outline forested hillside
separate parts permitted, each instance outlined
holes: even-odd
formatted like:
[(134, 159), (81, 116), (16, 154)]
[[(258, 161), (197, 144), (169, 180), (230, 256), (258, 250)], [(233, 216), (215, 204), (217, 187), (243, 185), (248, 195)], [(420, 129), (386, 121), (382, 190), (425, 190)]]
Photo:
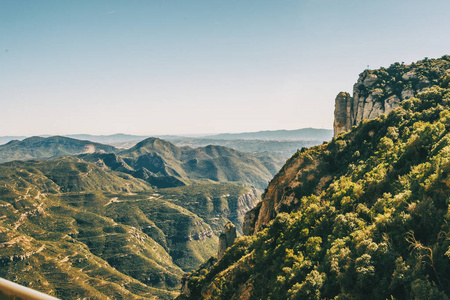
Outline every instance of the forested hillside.
[(342, 133), (329, 143), (297, 152), (274, 178), (263, 196), (264, 201), (246, 216), (247, 232), (252, 235), (240, 237), (218, 262), (209, 268), (205, 266), (193, 272), (185, 283), (183, 294), (177, 299), (447, 299), (450, 295), (450, 208), (449, 204), (450, 190), (450, 74), (432, 80), (434, 85), (411, 98), (400, 102), (399, 107), (370, 121), (364, 120), (350, 132)]

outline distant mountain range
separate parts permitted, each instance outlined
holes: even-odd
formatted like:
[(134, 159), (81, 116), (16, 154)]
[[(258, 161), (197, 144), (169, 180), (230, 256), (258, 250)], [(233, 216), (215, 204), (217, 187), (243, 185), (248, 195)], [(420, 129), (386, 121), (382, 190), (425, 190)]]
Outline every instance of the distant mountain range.
[[(327, 129), (303, 128), (305, 129), (291, 130), (261, 131), (257, 132), (241, 133), (228, 133), (206, 136), (199, 136), (195, 137), (171, 135), (157, 136), (158, 138), (169, 141), (173, 144), (180, 147), (187, 146), (195, 148), (210, 145), (222, 146), (249, 153), (259, 153), (276, 157), (285, 160), (292, 156), (300, 148), (314, 146), (330, 140), (332, 136), (332, 131)], [(110, 145), (120, 149), (128, 149), (134, 146), (141, 141), (149, 138), (148, 136), (121, 134), (110, 135), (92, 135), (84, 134), (68, 135), (65, 137), (96, 143), (100, 143)], [(15, 137), (0, 137), (0, 145), (9, 141), (27, 139), (24, 137), (17, 136)], [(66, 154), (76, 154), (84, 151), (77, 148), (77, 150), (67, 152)], [(15, 156), (10, 154), (6, 158), (20, 159), (20, 154)], [(36, 158), (48, 158), (41, 155), (36, 154)], [(5, 161), (0, 154), (0, 162)], [(116, 152), (121, 150), (113, 151), (108, 150), (107, 152)], [(33, 159), (33, 154), (28, 157)], [(47, 138), (50, 136), (42, 136)]]
[[(210, 135), (198, 135), (194, 136), (190, 135), (157, 135), (154, 136), (166, 140), (195, 140), (199, 139), (220, 140), (234, 140), (241, 139), (267, 140), (286, 141), (311, 140), (320, 140), (327, 141), (331, 139), (333, 135), (333, 131), (330, 129), (304, 128), (303, 129), (291, 130), (270, 130), (253, 132), (235, 133), (226, 133)], [(115, 143), (122, 143), (134, 141), (139, 141), (147, 138), (150, 136), (120, 134), (106, 135), (91, 135), (85, 134), (65, 135), (68, 137), (108, 144)]]
[(209, 180), (221, 182), (226, 182), (230, 181), (243, 183), (263, 190), (272, 176), (277, 172), (284, 162), (282, 159), (270, 156), (240, 152), (226, 147), (211, 145), (197, 148), (183, 147), (178, 147), (169, 142), (156, 138), (147, 138), (128, 150), (120, 150), (112, 146), (65, 137), (56, 136), (47, 138), (39, 137), (27, 138), (22, 141), (15, 140), (0, 146), (0, 162), (19, 160), (44, 159), (54, 158), (69, 155), (77, 155), (86, 161), (95, 163), (102, 168), (125, 173), (145, 181), (158, 188), (182, 186), (193, 183), (199, 180)]
[(225, 140), (232, 139), (249, 139), (272, 140), (282, 141), (287, 140), (309, 140), (307, 139), (317, 140), (330, 141), (333, 135), (333, 131), (328, 129), (302, 128), (304, 129), (292, 130), (285, 130), (263, 131), (254, 132), (238, 133), (227, 133), (207, 136), (204, 138), (215, 139), (221, 139)]
[(80, 155), (84, 160), (96, 163), (112, 170), (124, 172), (146, 181), (158, 188), (182, 186), (194, 183), (199, 180), (209, 180), (221, 182), (240, 182), (261, 189), (265, 188), (269, 179), (278, 171), (283, 161), (273, 157), (240, 152), (226, 147), (209, 145), (205, 147), (194, 148), (186, 147), (178, 147), (169, 142), (156, 138), (148, 138), (130, 149), (122, 151), (116, 154), (99, 153)]
[[(194, 136), (190, 135), (152, 135), (165, 140), (179, 140), (212, 139), (216, 140), (219, 139), (227, 140), (234, 139), (248, 139), (271, 140), (306, 140), (310, 139), (315, 140), (322, 140), (326, 141), (330, 140), (333, 135), (332, 130), (328, 129), (302, 128), (304, 129), (290, 130), (280, 130), (237, 133), (226, 133), (211, 135), (198, 135)], [(83, 140), (88, 140), (93, 142), (116, 145), (115, 144), (141, 141), (151, 136), (149, 135), (134, 135), (119, 133), (111, 135), (70, 134), (62, 136)], [(0, 145), (8, 142), (12, 140), (22, 140), (28, 137), (25, 136), (0, 136)], [(51, 137), (48, 135), (43, 135), (40, 137)]]
[(258, 153), (277, 157), (285, 160), (289, 158), (298, 150), (304, 147), (308, 148), (317, 145), (321, 144), (325, 141), (321, 139), (307, 140), (271, 140), (249, 139), (217, 139), (199, 138), (197, 139), (176, 139), (170, 140), (170, 142), (180, 147), (185, 146), (194, 147), (203, 147), (209, 145), (213, 145), (222, 146), (249, 153)]

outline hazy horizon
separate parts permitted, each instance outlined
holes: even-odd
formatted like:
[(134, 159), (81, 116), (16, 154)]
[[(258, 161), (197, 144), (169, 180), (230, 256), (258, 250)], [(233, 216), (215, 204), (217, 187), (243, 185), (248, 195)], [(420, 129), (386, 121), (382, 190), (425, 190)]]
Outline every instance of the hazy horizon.
[(176, 135), (250, 132), (268, 130), (332, 127), (335, 96), (342, 91), (350, 92), (360, 73), (368, 66), (373, 69), (399, 62), (410, 63), (427, 57), (438, 58), (449, 53), (450, 40), (445, 37), (450, 26), (450, 2), (442, 0), (420, 1), (388, 1), (328, 0), (240, 1), (198, 0), (185, 2), (160, 0), (127, 2), (119, 1), (20, 1), (4, 0), (0, 12), (0, 81), (0, 136), (66, 135), (77, 134), (109, 135), (119, 132), (136, 135)]
[(185, 133), (176, 134), (178, 133), (170, 134), (150, 134), (152, 133), (146, 134), (133, 134), (121, 132), (117, 132), (109, 134), (102, 134), (80, 133), (61, 134), (55, 135), (49, 134), (43, 133), (45, 134), (27, 135), (1, 135), (0, 137), (27, 137), (38, 136), (42, 137), (61, 136), (74, 136), (81, 135), (104, 136), (124, 135), (137, 136), (149, 136), (147, 137), (156, 136), (169, 136), (192, 137), (204, 137), (217, 135), (228, 134), (241, 134), (262, 132), (283, 131), (293, 131), (305, 129), (310, 129), (327, 130), (331, 131), (334, 129), (328, 128), (322, 128), (304, 127), (306, 128), (288, 129), (272, 129), (253, 131), (242, 132), (238, 131), (234, 132), (223, 132), (201, 133)]

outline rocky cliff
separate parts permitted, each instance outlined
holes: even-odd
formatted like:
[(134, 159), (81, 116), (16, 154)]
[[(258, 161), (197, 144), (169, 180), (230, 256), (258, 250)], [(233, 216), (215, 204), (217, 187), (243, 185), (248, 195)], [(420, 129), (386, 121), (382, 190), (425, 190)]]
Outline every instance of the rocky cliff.
[(224, 254), (227, 249), (228, 248), (232, 246), (237, 236), (236, 232), (236, 228), (233, 223), (230, 222), (225, 225), (224, 232), (220, 233), (219, 240), (218, 259), (220, 259)]
[(260, 200), (261, 192), (259, 192), (255, 189), (252, 189), (246, 193), (241, 194), (236, 200), (230, 198), (228, 202), (229, 211), (227, 214), (227, 218), (235, 225), (238, 233), (242, 234), (244, 230), (242, 226), (245, 221), (245, 217), (247, 212), (254, 208)]
[(435, 84), (437, 79), (442, 76), (445, 72), (450, 67), (444, 56), (443, 59), (427, 59), (408, 65), (396, 63), (387, 68), (381, 68), (377, 70), (366, 70), (360, 74), (357, 82), (353, 88), (353, 96), (346, 92), (340, 92), (337, 96), (335, 100), (334, 124), (333, 125), (335, 138), (341, 132), (350, 130), (352, 126), (358, 125), (364, 119), (373, 119), (382, 114), (386, 114), (393, 109), (399, 106), (399, 103), (414, 96), (419, 92)]

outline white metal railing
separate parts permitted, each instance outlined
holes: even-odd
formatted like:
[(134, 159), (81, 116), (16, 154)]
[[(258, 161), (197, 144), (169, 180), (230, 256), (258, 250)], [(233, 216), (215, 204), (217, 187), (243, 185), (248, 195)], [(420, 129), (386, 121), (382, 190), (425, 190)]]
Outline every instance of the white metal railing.
[(6, 299), (29, 300), (57, 300), (59, 299), (48, 295), (34, 290), (4, 279), (0, 277), (0, 298), (7, 297)]

